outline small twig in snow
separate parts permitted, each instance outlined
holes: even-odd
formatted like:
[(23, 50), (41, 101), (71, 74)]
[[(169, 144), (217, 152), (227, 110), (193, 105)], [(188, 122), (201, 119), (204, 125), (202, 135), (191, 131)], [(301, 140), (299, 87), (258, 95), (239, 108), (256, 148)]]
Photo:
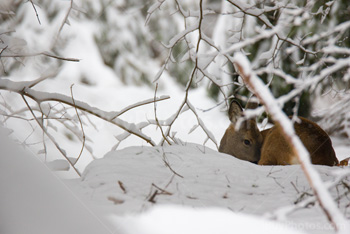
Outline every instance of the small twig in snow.
[(124, 203), (124, 200), (123, 200), (110, 196), (107, 197), (108, 200), (113, 202), (114, 204), (115, 205), (116, 205)]
[(118, 184), (121, 189), (124, 193), (125, 195), (127, 192), (127, 191), (123, 183), (119, 180), (118, 179)]
[(171, 195), (173, 194), (169, 192), (164, 189), (163, 189), (159, 187), (153, 183), (152, 182), (152, 186), (159, 190), (160, 191), (162, 192), (157, 194), (161, 195)]
[(291, 181), (292, 182), (290, 182), (298, 194), (300, 193), (299, 189), (297, 188), (295, 184)]
[(168, 168), (176, 175), (182, 178), (184, 178), (184, 177), (176, 172), (170, 165), (166, 157), (166, 155), (164, 151), (163, 152), (163, 161)]
[(156, 203), (155, 198), (158, 194), (158, 190), (155, 190), (152, 195), (151, 195), (147, 201), (151, 202), (152, 203)]

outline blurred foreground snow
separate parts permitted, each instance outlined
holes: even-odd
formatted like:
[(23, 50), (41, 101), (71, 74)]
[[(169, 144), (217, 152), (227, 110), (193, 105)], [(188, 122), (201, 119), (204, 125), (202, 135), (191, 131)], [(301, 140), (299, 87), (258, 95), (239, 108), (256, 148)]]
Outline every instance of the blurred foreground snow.
[(201, 208), (197, 209), (188, 207), (176, 206), (166, 205), (168, 206), (157, 206), (149, 211), (140, 215), (128, 216), (121, 218), (120, 217), (112, 219), (121, 225), (117, 230), (121, 230), (122, 233), (129, 234), (198, 234), (211, 234), (215, 233), (226, 234), (230, 234), (234, 233), (239, 234), (264, 233), (269, 234), (291, 234), (304, 233), (281, 224), (254, 216), (235, 213), (231, 211), (217, 208)]

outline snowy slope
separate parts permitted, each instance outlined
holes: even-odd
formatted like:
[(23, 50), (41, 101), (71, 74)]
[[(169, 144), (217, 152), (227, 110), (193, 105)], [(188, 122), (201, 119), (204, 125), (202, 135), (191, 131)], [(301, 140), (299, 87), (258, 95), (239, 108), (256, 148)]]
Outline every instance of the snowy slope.
[[(81, 179), (68, 181), (74, 191), (96, 212), (104, 217), (108, 217), (112, 214), (119, 216), (144, 212), (155, 205), (164, 204), (173, 204), (194, 207), (218, 207), (228, 211), (275, 219), (289, 226), (312, 233), (333, 233), (333, 229), (322, 212), (318, 205), (314, 205), (314, 199), (310, 198), (311, 190), (299, 166), (258, 166), (195, 144), (162, 147), (132, 147), (108, 153), (104, 158), (93, 161), (86, 169)], [(347, 218), (350, 216), (350, 212), (347, 208), (349, 201), (343, 194), (349, 192), (341, 186), (337, 186), (337, 189), (332, 189), (333, 196), (338, 199), (339, 206)], [(317, 170), (321, 173), (323, 180), (330, 182), (334, 180), (333, 173), (349, 169), (321, 166), (317, 166)], [(294, 206), (296, 202), (300, 206), (297, 210)]]
[(55, 234), (74, 234), (79, 233), (90, 234), (101, 233), (99, 234), (109, 233), (104, 224), (100, 222), (92, 212), (82, 203), (78, 199), (57, 176), (52, 173), (37, 157), (21, 146), (10, 141), (7, 137), (9, 131), (0, 126), (0, 146), (1, 150), (0, 161), (0, 189), (1, 193), (0, 206), (0, 234), (17, 234), (21, 233), (34, 234), (48, 233)]

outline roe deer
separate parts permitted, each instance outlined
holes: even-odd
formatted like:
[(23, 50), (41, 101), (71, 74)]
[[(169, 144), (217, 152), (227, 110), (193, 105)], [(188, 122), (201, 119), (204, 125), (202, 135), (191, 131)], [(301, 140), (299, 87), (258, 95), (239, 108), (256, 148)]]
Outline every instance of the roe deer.
[[(243, 110), (239, 103), (235, 101), (232, 101), (229, 108), (229, 118), (231, 122), (220, 142), (219, 152), (226, 153), (241, 159), (256, 163), (260, 165), (284, 165), (297, 164), (299, 163), (297, 157), (293, 152), (292, 148), (285, 139), (278, 125), (266, 130), (259, 132), (255, 119), (245, 120), (241, 123), (240, 127), (236, 130), (235, 128), (237, 121), (243, 114)], [(312, 164), (316, 164), (332, 166), (338, 165), (338, 161), (335, 155), (331, 140), (325, 131), (320, 128), (316, 123), (301, 117), (299, 117), (299, 122), (294, 123), (294, 126), (296, 134), (300, 139), (310, 154)]]

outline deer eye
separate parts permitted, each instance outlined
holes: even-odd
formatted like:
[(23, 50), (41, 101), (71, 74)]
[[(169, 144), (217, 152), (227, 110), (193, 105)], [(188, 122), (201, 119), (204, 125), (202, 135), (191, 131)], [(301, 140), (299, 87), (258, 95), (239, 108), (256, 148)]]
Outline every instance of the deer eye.
[(245, 145), (249, 146), (251, 143), (249, 140), (245, 139), (244, 142)]

